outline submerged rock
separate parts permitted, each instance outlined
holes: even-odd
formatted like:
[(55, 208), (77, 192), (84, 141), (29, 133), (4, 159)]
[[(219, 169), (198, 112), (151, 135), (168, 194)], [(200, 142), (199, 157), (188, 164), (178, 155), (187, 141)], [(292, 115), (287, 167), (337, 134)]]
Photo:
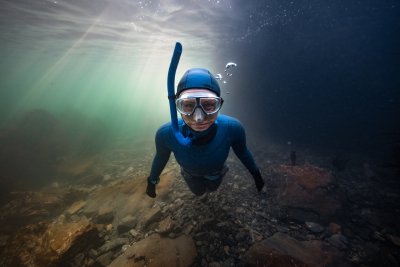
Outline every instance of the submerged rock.
[(311, 232), (316, 233), (320, 233), (324, 231), (324, 227), (323, 227), (317, 223), (311, 222), (306, 222), (306, 226)]
[(266, 247), (260, 244), (256, 244), (247, 252), (244, 258), (244, 265), (247, 267), (262, 267), (266, 266), (281, 267), (290, 267), (294, 266), (299, 267), (308, 267), (309, 265), (288, 255), (283, 254), (278, 251), (268, 247)]
[(74, 203), (67, 209), (66, 213), (69, 215), (73, 215), (83, 208), (85, 206), (86, 202), (86, 201), (81, 200), (79, 201), (78, 201)]
[[(154, 200), (145, 195), (146, 185), (146, 177), (136, 177), (135, 179), (123, 180), (106, 186), (97, 190), (90, 194), (86, 201), (86, 205), (82, 209), (82, 213), (89, 217), (94, 217), (96, 223), (112, 223), (117, 226), (121, 225), (120, 229), (118, 229), (121, 233), (129, 230), (139, 222), (141, 224), (135, 227), (145, 227), (152, 223), (157, 221), (161, 216), (161, 212), (159, 208), (154, 206)], [(160, 183), (157, 187), (158, 197), (161, 198), (165, 196), (170, 185), (174, 177), (168, 173), (161, 175)], [(136, 222), (131, 216), (135, 216)]]
[(154, 234), (134, 244), (129, 248), (120, 256), (113, 261), (108, 267), (148, 266), (146, 267), (171, 266), (178, 266), (183, 267), (190, 266), (194, 263), (197, 253), (194, 243), (191, 237), (184, 235), (182, 235), (174, 239), (166, 238), (161, 237), (159, 234)]
[[(45, 221), (60, 215), (60, 213), (78, 198), (82, 197), (84, 194), (78, 190), (71, 188), (66, 189), (64, 188), (52, 188), (41, 191), (14, 192), (9, 195), (10, 199), (7, 203), (0, 208), (0, 224), (3, 232), (5, 227), (10, 233), (17, 230), (20, 227)], [(75, 207), (70, 210), (70, 212), (76, 212)], [(65, 212), (69, 215), (71, 213)]]
[(100, 266), (104, 266), (104, 267), (109, 265), (111, 263), (112, 259), (112, 258), (114, 254), (112, 251), (110, 251), (100, 256), (96, 259), (96, 263), (100, 265)]
[(119, 233), (123, 233), (128, 231), (135, 227), (136, 224), (138, 220), (135, 216), (129, 215), (125, 217), (118, 223), (117, 229)]
[(84, 216), (81, 220), (75, 223), (68, 223), (56, 222), (48, 224), (44, 223), (40, 223), (35, 225), (29, 225), (21, 229), (10, 241), (0, 257), (1, 259), (0, 266), (30, 266), (34, 267), (51, 266), (61, 266), (68, 262), (72, 262), (75, 256), (89, 247), (97, 245), (99, 241), (97, 228), (87, 219)]
[(127, 238), (117, 238), (107, 242), (98, 249), (98, 252), (100, 255), (110, 251), (112, 250), (116, 250), (116, 249), (121, 247), (129, 242), (129, 239)]
[(170, 216), (168, 216), (159, 223), (159, 233), (162, 234), (166, 234), (170, 233), (173, 229), (174, 225), (174, 221), (172, 220)]
[[(277, 180), (273, 181), (274, 185), (272, 186), (277, 197), (276, 202), (283, 206), (292, 209), (297, 209), (308, 210), (319, 215), (319, 219), (326, 221), (330, 219), (341, 206), (340, 200), (328, 194), (327, 187), (333, 182), (333, 178), (330, 172), (326, 170), (309, 164), (298, 166), (280, 165), (274, 168), (274, 171), (280, 175)], [(311, 217), (307, 217), (308, 219), (312, 219)]]
[(340, 250), (343, 250), (347, 248), (347, 239), (344, 235), (338, 234), (333, 234), (328, 240), (329, 243), (333, 246)]
[(277, 233), (271, 237), (261, 242), (255, 244), (246, 252), (244, 259), (245, 266), (272, 266), (276, 267), (297, 266), (307, 266), (311, 267), (324, 266), (328, 266), (332, 260), (333, 254), (322, 250), (322, 241), (298, 241), (285, 234)]

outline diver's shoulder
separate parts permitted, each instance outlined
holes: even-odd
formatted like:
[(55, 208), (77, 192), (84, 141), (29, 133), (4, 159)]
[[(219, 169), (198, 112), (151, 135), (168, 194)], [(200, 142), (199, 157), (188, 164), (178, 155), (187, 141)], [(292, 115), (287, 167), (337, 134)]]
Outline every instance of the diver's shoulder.
[(165, 123), (159, 127), (156, 133), (156, 136), (160, 137), (163, 136), (167, 136), (171, 130), (172, 128), (171, 122), (166, 122), (168, 123)]
[(227, 115), (221, 114), (219, 114), (217, 119), (218, 123), (223, 124), (230, 125), (238, 127), (242, 127), (242, 126), (241, 122), (237, 119), (233, 117)]
[[(172, 132), (172, 124), (170, 120), (169, 122), (167, 122), (160, 126), (157, 131), (157, 134), (170, 134), (168, 133)], [(182, 125), (183, 124), (183, 120), (182, 119), (178, 119), (178, 127)]]
[(170, 128), (171, 128), (171, 122), (167, 122), (163, 124), (158, 128), (158, 131), (164, 131)]

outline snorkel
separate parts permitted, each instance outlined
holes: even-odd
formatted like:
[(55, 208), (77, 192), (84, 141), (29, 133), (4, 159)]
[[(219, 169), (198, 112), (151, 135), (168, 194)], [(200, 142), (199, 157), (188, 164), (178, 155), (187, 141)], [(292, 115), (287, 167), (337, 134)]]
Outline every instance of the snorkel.
[(182, 46), (178, 41), (175, 46), (168, 73), (168, 84), (167, 82), (168, 96), (170, 109), (171, 121), (172, 129), (176, 139), (181, 145), (186, 146), (191, 144), (191, 139), (187, 137), (185, 138), (179, 130), (178, 124), (176, 104), (175, 101), (175, 79), (176, 71), (182, 52)]

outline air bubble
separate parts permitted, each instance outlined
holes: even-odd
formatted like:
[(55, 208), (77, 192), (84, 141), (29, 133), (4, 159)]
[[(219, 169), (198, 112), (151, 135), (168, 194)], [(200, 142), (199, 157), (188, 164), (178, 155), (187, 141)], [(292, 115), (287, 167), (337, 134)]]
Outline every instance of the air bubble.
[(225, 69), (227, 70), (234, 67), (237, 67), (237, 64), (233, 62), (228, 62), (226, 65)]
[(226, 76), (230, 77), (231, 75), (232, 77), (233, 71), (237, 66), (237, 64), (233, 62), (228, 62), (225, 67), (225, 70), (224, 70), (226, 74)]

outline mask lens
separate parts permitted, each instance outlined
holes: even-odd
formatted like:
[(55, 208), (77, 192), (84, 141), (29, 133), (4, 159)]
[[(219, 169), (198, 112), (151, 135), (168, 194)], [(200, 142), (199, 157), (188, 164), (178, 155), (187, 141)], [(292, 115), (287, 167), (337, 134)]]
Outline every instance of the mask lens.
[(187, 115), (191, 114), (196, 106), (196, 99), (194, 98), (190, 98), (186, 99), (178, 99), (176, 102), (178, 111), (183, 114)]
[(200, 104), (206, 114), (212, 114), (218, 111), (221, 105), (221, 102), (219, 98), (200, 98)]

